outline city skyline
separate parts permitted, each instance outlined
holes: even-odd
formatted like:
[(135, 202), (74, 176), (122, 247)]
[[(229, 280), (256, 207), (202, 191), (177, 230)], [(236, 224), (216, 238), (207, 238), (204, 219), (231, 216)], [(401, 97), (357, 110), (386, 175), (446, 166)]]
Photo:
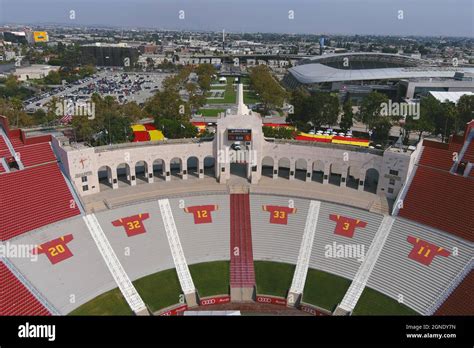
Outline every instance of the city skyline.
[[(162, 30), (211, 31), (242, 32), (253, 33), (257, 32), (299, 34), (383, 35), (402, 36), (444, 36), (473, 37), (474, 30), (473, 15), (473, 3), (469, 0), (454, 0), (447, 3), (441, 0), (422, 0), (412, 3), (407, 0), (359, 0), (337, 0), (333, 1), (321, 0), (274, 1), (264, 0), (257, 1), (258, 7), (250, 0), (236, 1), (203, 0), (198, 3), (187, 0), (172, 2), (167, 0), (163, 1), (140, 0), (132, 2), (127, 0), (102, 0), (98, 5), (90, 0), (75, 1), (66, 3), (56, 0), (46, 0), (39, 3), (28, 0), (17, 1), (9, 0), (0, 0), (0, 24), (46, 25), (45, 24), (89, 27), (141, 28)], [(70, 11), (74, 11), (75, 19), (70, 19)]]

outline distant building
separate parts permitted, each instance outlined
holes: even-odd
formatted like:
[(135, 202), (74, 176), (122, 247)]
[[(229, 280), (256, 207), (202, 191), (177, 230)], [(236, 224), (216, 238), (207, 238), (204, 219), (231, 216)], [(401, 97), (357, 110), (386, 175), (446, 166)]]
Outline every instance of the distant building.
[[(338, 92), (341, 99), (349, 98), (358, 100), (372, 91), (378, 91), (385, 94), (391, 99), (402, 98), (412, 98), (433, 88), (441, 91), (462, 90), (470, 84), (472, 85), (472, 79), (468, 77), (474, 73), (474, 68), (462, 67), (444, 67), (432, 66), (427, 61), (416, 58), (395, 54), (373, 53), (361, 53), (328, 54), (301, 60), (298, 65), (289, 69), (283, 81), (286, 87), (293, 89), (303, 86), (310, 90), (331, 91)], [(420, 88), (426, 86), (426, 91)]]
[(28, 43), (27, 36), (26, 32), (22, 31), (20, 32), (8, 31), (4, 31), (3, 34), (4, 40), (8, 42), (23, 44), (27, 44)]
[(33, 64), (33, 65), (26, 67), (17, 68), (13, 74), (13, 75), (17, 77), (19, 81), (25, 81), (35, 79), (40, 79), (45, 77), (52, 71), (58, 71), (60, 67), (56, 66), (44, 65), (37, 64)]
[(137, 63), (140, 53), (138, 49), (122, 43), (118, 44), (112, 44), (97, 43), (93, 44), (88, 44), (80, 47), (82, 55), (83, 63), (92, 63), (98, 66), (117, 66), (122, 67), (133, 66)]
[(28, 32), (27, 37), (28, 42), (31, 44), (39, 43), (43, 43), (49, 42), (49, 36), (47, 32), (45, 31), (30, 31), (32, 32)]
[(457, 104), (460, 98), (465, 95), (471, 96), (474, 95), (474, 93), (470, 92), (444, 92), (430, 91), (430, 95), (431, 95), (435, 98), (442, 103), (449, 102), (456, 104)]
[(143, 54), (157, 54), (160, 47), (154, 44), (145, 44), (138, 47), (139, 51)]

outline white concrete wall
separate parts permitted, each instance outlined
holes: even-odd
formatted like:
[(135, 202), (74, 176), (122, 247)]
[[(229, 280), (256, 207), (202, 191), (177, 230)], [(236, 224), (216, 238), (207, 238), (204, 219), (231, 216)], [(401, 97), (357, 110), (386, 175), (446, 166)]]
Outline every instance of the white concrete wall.
[[(215, 174), (218, 181), (225, 184), (231, 176), (231, 165), (226, 154), (233, 152), (230, 148), (233, 142), (227, 140), (228, 129), (252, 129), (252, 140), (248, 145), (241, 141), (242, 145), (251, 156), (252, 162), (247, 163), (247, 179), (254, 184), (258, 183), (262, 174), (262, 159), (268, 166), (273, 160), (274, 179), (278, 178), (279, 166), (290, 170), (289, 180), (294, 180), (297, 169), (306, 171), (306, 181), (310, 182), (313, 171), (324, 171), (323, 183), (327, 183), (331, 173), (341, 175), (341, 186), (346, 186), (349, 174), (358, 180), (358, 189), (363, 190), (367, 171), (374, 168), (378, 174), (377, 193), (384, 193), (390, 198), (395, 198), (406, 179), (410, 162), (410, 154), (388, 150), (380, 155), (354, 149), (319, 144), (315, 145), (293, 142), (277, 141), (273, 142), (263, 139), (262, 120), (259, 115), (249, 111), (249, 115), (227, 115), (219, 120), (214, 141), (210, 142), (179, 142), (136, 144), (124, 144), (108, 147), (73, 149), (60, 150), (60, 156), (72, 181), (82, 196), (100, 192), (98, 172), (101, 167), (107, 167), (109, 182), (114, 189), (118, 188), (117, 166), (127, 164), (127, 182), (132, 186), (136, 185), (135, 165), (142, 160), (146, 163), (146, 182), (151, 183), (156, 179), (153, 175), (153, 163), (157, 160), (163, 160), (165, 168), (165, 181), (171, 180), (170, 166), (171, 160), (177, 158), (181, 160), (181, 179), (187, 179), (187, 160), (191, 157), (198, 157), (198, 169), (204, 169), (204, 158), (209, 157), (215, 158)], [(390, 174), (390, 170), (397, 170), (397, 175)], [(204, 171), (198, 177), (204, 178)], [(83, 189), (87, 184), (87, 191)]]

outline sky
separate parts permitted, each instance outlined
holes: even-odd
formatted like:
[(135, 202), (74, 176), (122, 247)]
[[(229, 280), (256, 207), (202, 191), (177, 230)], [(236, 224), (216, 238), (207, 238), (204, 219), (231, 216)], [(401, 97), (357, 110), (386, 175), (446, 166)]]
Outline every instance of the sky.
[[(332, 34), (420, 35), (425, 36), (461, 36), (474, 37), (474, 0), (0, 0), (0, 23), (43, 24), (49, 23), (75, 25), (97, 25), (130, 28), (134, 27), (179, 30), (194, 30), (240, 32), (264, 32), (287, 33)], [(70, 11), (75, 11), (75, 19), (70, 19)], [(290, 10), (295, 17), (290, 18)]]

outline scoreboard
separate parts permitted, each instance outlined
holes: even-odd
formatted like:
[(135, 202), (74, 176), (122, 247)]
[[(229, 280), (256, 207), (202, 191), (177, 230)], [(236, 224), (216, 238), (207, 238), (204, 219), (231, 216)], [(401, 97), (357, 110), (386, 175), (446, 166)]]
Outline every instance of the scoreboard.
[(228, 134), (228, 141), (251, 141), (252, 139), (251, 129), (229, 129), (227, 130)]

